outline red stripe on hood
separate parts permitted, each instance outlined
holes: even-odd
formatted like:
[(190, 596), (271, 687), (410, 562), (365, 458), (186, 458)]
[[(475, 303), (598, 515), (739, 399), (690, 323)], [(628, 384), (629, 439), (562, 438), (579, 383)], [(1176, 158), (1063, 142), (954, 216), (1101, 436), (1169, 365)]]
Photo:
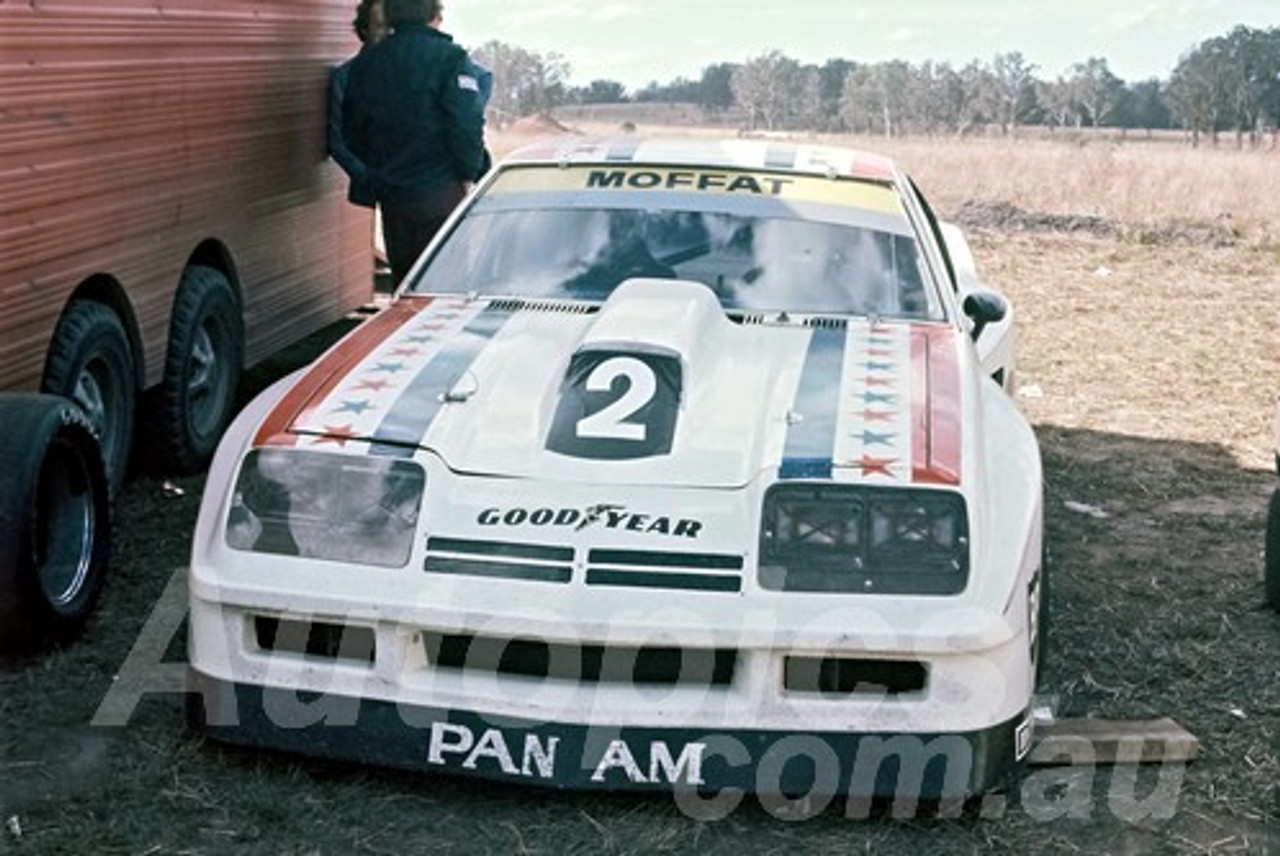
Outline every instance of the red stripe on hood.
[(288, 431), (303, 413), (313, 408), (316, 402), (324, 400), (351, 370), (431, 302), (430, 298), (402, 297), (378, 314), (367, 320), (340, 345), (312, 366), (302, 378), (285, 395), (261, 424), (254, 438), (254, 446), (293, 446), (297, 441), (297, 435)]
[(912, 482), (926, 484), (959, 485), (961, 473), (961, 419), (960, 382), (954, 331), (945, 327), (919, 327), (912, 330), (911, 339), (912, 367)]

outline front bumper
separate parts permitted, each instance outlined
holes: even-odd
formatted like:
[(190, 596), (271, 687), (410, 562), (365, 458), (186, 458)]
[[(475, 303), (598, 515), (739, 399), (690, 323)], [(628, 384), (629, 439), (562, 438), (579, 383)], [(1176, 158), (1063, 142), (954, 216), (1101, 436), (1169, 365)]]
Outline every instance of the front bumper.
[(1027, 712), (978, 732), (905, 734), (747, 729), (707, 730), (677, 727), (632, 727), (537, 721), (348, 696), (254, 686), (213, 678), (193, 668), (189, 672), (188, 718), (192, 727), (214, 740), (429, 773), (448, 773), (574, 790), (609, 790), (718, 792), (730, 789), (753, 793), (861, 795), (907, 799), (952, 799), (981, 793), (1001, 784), (1030, 747), (1031, 721)]

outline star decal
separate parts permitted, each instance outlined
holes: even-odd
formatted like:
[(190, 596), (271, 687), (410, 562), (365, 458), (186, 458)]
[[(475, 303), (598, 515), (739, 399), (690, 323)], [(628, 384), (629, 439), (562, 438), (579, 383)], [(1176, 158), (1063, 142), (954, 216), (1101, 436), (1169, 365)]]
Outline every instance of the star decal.
[(880, 433), (869, 431), (864, 431), (861, 436), (864, 445), (878, 445), (891, 446), (895, 445), (892, 438), (896, 437), (896, 433)]
[(870, 357), (877, 357), (886, 358), (893, 357), (894, 355), (893, 351), (883, 348), (869, 348), (866, 354)]
[(313, 445), (335, 444), (343, 448), (348, 441), (359, 439), (359, 435), (355, 433), (351, 424), (339, 426), (333, 426), (327, 425), (323, 426), (324, 435), (315, 438)]
[(894, 458), (878, 458), (865, 455), (859, 460), (853, 461), (852, 465), (861, 469), (864, 476), (881, 475), (892, 478), (893, 474), (889, 469), (898, 460)]
[(858, 414), (864, 422), (891, 422), (895, 416), (894, 412), (876, 411), (868, 411)]
[(896, 366), (892, 363), (867, 362), (865, 366), (868, 372), (892, 372)]
[(405, 370), (405, 365), (402, 363), (379, 363), (369, 370), (375, 372), (383, 372), (393, 374)]
[(862, 397), (864, 401), (868, 404), (878, 403), (883, 404), (893, 404), (896, 396), (889, 394), (876, 393), (868, 391)]
[(864, 382), (867, 387), (883, 387), (892, 386), (894, 382), (893, 377), (867, 377)]
[(424, 344), (428, 344), (435, 340), (435, 337), (431, 335), (412, 335), (404, 337), (404, 341), (409, 344), (415, 344), (419, 345)]
[(375, 409), (370, 401), (366, 400), (360, 400), (358, 401), (344, 401), (334, 412), (335, 414), (350, 413), (357, 415), (361, 415), (368, 410)]
[(377, 392), (383, 391), (392, 385), (389, 381), (378, 379), (366, 379), (361, 381), (354, 387), (352, 391), (363, 391), (365, 390)]
[(421, 353), (419, 349), (410, 347), (401, 347), (386, 353), (388, 357), (405, 357), (407, 358), (416, 356)]

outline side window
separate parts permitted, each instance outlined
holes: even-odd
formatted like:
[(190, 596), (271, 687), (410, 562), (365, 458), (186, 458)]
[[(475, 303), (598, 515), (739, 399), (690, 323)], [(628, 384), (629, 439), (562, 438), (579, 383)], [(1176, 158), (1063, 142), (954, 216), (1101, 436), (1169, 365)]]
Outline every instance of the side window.
[(944, 263), (947, 277), (953, 290), (957, 290), (957, 277), (951, 257), (934, 212), (918, 189), (913, 180), (908, 180), (911, 191), (920, 209), (924, 213), (931, 233)]

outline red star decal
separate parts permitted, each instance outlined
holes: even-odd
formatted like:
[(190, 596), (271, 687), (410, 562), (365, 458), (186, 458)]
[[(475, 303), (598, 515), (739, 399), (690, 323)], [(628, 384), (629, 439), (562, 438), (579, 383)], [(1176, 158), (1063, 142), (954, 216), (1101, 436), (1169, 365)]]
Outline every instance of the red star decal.
[(894, 352), (887, 349), (869, 348), (866, 353), (869, 357), (890, 357), (894, 356)]
[(891, 422), (895, 414), (891, 412), (873, 411), (863, 411), (860, 415), (865, 422)]
[(885, 458), (878, 458), (865, 455), (859, 460), (851, 463), (861, 469), (864, 476), (868, 476), (878, 474), (888, 477), (894, 476), (890, 471), (890, 466), (895, 463), (897, 459)]
[(438, 322), (429, 322), (418, 325), (417, 329), (423, 331), (436, 332), (445, 329), (448, 325)]
[(362, 380), (362, 381), (353, 388), (353, 391), (363, 390), (378, 391), (382, 391), (386, 389), (391, 385), (389, 381), (385, 380), (372, 379)]
[(893, 385), (893, 378), (869, 377), (864, 380), (867, 387), (887, 387)]
[(312, 445), (335, 444), (343, 448), (348, 441), (358, 439), (359, 435), (355, 433), (351, 424), (339, 426), (326, 425), (323, 427), (324, 435), (316, 438)]
[(387, 356), (392, 357), (412, 357), (416, 356), (421, 352), (415, 348), (403, 347), (388, 352)]

